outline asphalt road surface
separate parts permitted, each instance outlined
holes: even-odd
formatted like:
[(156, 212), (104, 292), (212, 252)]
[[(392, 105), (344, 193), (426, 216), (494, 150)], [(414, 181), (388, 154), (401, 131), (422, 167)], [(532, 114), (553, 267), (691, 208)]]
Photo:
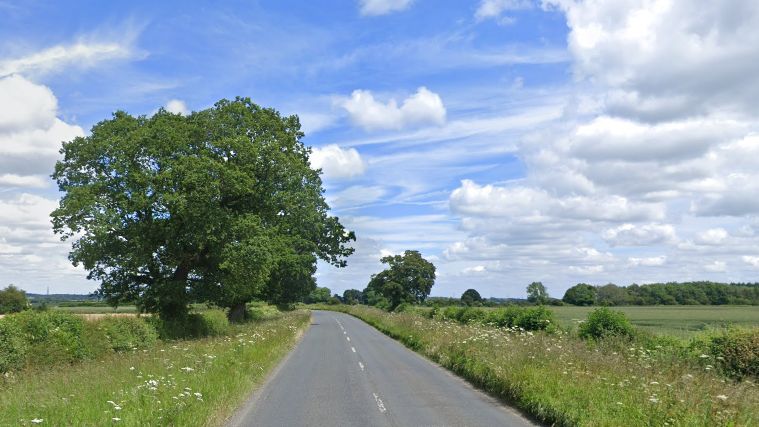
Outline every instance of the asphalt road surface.
[(470, 386), (464, 381), (420, 356), (358, 319), (342, 313), (313, 311), (312, 324), (298, 345), (273, 374), (269, 381), (238, 412), (231, 421), (230, 426), (524, 426), (534, 425), (514, 411)]

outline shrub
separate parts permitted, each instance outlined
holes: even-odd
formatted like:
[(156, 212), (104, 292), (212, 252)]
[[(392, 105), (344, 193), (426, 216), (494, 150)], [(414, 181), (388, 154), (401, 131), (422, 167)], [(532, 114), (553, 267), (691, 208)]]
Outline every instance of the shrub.
[(24, 339), (29, 345), (27, 356), (29, 363), (36, 365), (51, 365), (61, 362), (70, 362), (83, 359), (87, 354), (82, 338), (84, 327), (84, 320), (72, 314), (55, 311), (36, 312), (32, 311), (27, 311), (12, 316), (5, 320), (17, 325), (23, 334)]
[(14, 323), (6, 321), (0, 320), (0, 373), (3, 373), (20, 368), (23, 364), (27, 348), (26, 344), (23, 338), (23, 334), (18, 326)]
[(724, 371), (729, 375), (740, 379), (747, 377), (759, 378), (759, 328), (747, 329), (741, 329), (733, 328), (725, 331), (721, 334), (712, 337), (709, 347), (712, 354), (719, 362)]
[(505, 327), (507, 328), (516, 326), (517, 319), (521, 314), (524, 309), (516, 306), (510, 306), (506, 308), (494, 310), (489, 313), (485, 320), (486, 323), (491, 323), (499, 327)]
[(621, 312), (602, 307), (594, 310), (588, 314), (587, 320), (580, 325), (579, 334), (581, 338), (586, 338), (599, 339), (610, 336), (625, 337), (633, 337), (634, 333), (634, 329), (625, 315)]
[(471, 307), (466, 307), (459, 311), (457, 320), (462, 323), (479, 323), (486, 319), (486, 314), (483, 310)]
[(553, 312), (542, 306), (541, 306), (522, 309), (515, 319), (515, 325), (529, 331), (545, 330), (552, 326), (553, 320)]
[(108, 317), (96, 323), (97, 327), (103, 331), (108, 341), (109, 347), (116, 351), (126, 351), (135, 348), (146, 348), (154, 345), (158, 337), (157, 329), (142, 318), (128, 317)]
[(160, 339), (182, 339), (224, 335), (229, 332), (230, 324), (225, 312), (223, 310), (213, 309), (197, 313), (192, 313), (181, 319), (164, 320), (156, 317), (149, 320), (149, 322), (158, 332)]
[(408, 303), (404, 302), (404, 303), (399, 304), (393, 311), (397, 313), (402, 313), (408, 311), (411, 307), (412, 306)]

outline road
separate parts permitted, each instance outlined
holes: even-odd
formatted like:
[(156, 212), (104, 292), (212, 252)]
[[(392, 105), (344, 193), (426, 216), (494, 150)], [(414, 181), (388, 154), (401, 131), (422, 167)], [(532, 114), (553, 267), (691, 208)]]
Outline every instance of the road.
[(422, 357), (358, 319), (342, 313), (313, 311), (311, 325), (299, 344), (274, 373), (262, 389), (253, 396), (231, 421), (230, 426), (519, 426), (535, 425), (514, 411), (470, 386), (464, 381)]

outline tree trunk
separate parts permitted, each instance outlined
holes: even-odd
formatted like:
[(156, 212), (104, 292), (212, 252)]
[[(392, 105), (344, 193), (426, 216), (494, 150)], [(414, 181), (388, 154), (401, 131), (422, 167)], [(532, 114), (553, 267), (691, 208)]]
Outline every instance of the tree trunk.
[(173, 320), (182, 318), (187, 316), (188, 312), (188, 297), (186, 289), (190, 268), (189, 263), (183, 262), (178, 266), (173, 275), (172, 279), (163, 284), (161, 293), (159, 297), (159, 316), (165, 320)]
[(239, 303), (234, 305), (230, 309), (228, 316), (229, 321), (235, 323), (240, 323), (247, 319), (247, 309), (245, 303)]

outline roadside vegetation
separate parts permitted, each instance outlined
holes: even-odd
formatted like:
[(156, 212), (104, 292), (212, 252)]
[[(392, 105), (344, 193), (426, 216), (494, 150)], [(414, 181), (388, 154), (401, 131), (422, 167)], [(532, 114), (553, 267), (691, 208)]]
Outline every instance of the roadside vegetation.
[[(322, 307), (354, 315), (491, 393), (517, 406), (544, 422), (570, 426), (667, 425), (707, 426), (724, 425), (759, 425), (759, 391), (755, 368), (759, 363), (759, 329), (734, 329), (701, 336), (689, 341), (651, 335), (634, 329), (622, 313), (604, 308), (593, 311), (579, 331), (568, 331), (560, 327), (542, 327), (551, 323), (552, 315), (533, 308), (518, 307), (495, 310), (453, 307), (435, 310), (422, 310), (409, 306), (401, 312), (391, 312), (359, 305), (331, 305)], [(540, 322), (519, 324), (519, 317), (526, 318), (529, 311)]]
[(129, 425), (221, 425), (264, 376), (293, 346), (299, 333), (309, 324), (308, 311), (300, 310), (281, 313), (272, 307), (260, 305), (252, 310), (251, 316), (257, 320), (231, 325), (223, 311), (213, 310), (190, 314), (191, 324), (169, 325), (157, 318), (110, 318), (89, 322), (78, 316), (54, 311), (14, 314), (0, 320), (0, 370), (6, 373), (0, 377), (0, 425), (103, 425), (115, 423)]

